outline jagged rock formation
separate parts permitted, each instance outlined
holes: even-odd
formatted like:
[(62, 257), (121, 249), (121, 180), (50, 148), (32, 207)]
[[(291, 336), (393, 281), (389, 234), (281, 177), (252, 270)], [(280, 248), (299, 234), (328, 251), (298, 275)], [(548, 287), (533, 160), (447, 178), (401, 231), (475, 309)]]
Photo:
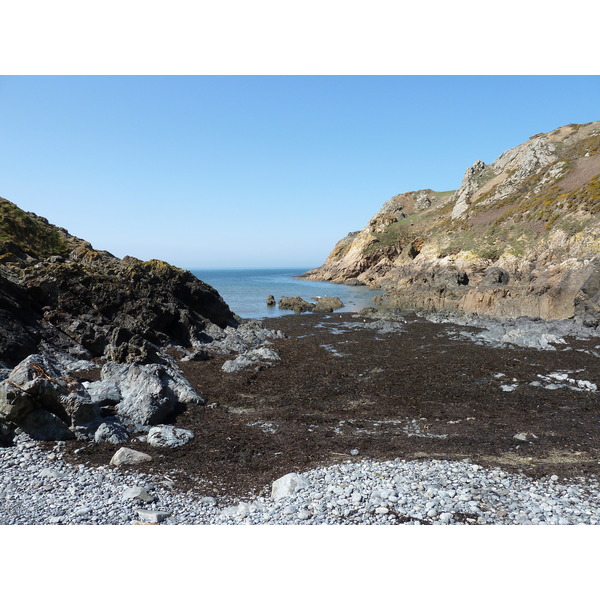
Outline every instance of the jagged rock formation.
[[(229, 352), (237, 343), (245, 350), (266, 342), (267, 338), (284, 334), (266, 331), (259, 323), (240, 323), (216, 290), (188, 272), (158, 260), (144, 262), (131, 257), (119, 259), (107, 252), (95, 250), (90, 244), (51, 224), (45, 219), (23, 211), (7, 200), (0, 198), (0, 445), (8, 444), (17, 428), (40, 440), (65, 440), (74, 438), (119, 444), (136, 432), (145, 431), (170, 417), (179, 403), (205, 403), (186, 379), (167, 350), (175, 346), (184, 356), (210, 358), (211, 352)], [(98, 372), (90, 380), (80, 373)]]
[(351, 233), (338, 243), (322, 266), (303, 275), (310, 279), (376, 286), (386, 291), (382, 299), (391, 306), (453, 311), (501, 317), (525, 316), (549, 320), (575, 318), (577, 322), (596, 327), (600, 324), (600, 121), (583, 125), (568, 125), (546, 134), (537, 134), (521, 145), (505, 152), (489, 166), (479, 160), (466, 171), (461, 187), (454, 192), (439, 193), (428, 190), (401, 194), (389, 199), (363, 230)]
[(170, 344), (188, 346), (205, 337), (204, 331), (208, 325), (215, 324), (222, 328), (237, 325), (236, 318), (216, 290), (188, 272), (158, 260), (144, 262), (128, 256), (121, 260), (107, 252), (95, 250), (91, 245), (31, 213), (26, 213), (5, 199), (0, 198), (0, 361), (11, 367), (36, 350), (41, 341), (73, 352), (77, 346), (81, 356), (87, 358), (101, 356), (106, 352), (111, 359), (120, 362), (157, 362), (156, 347)]

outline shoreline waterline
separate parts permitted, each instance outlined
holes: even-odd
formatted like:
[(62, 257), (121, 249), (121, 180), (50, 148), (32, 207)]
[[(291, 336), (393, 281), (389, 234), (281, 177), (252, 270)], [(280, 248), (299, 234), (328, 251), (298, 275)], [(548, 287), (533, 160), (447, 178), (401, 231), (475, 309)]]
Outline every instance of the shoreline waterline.
[(292, 297), (299, 296), (310, 302), (315, 298), (327, 296), (339, 297), (345, 307), (334, 312), (357, 312), (366, 307), (373, 306), (372, 299), (383, 292), (364, 286), (350, 286), (343, 284), (310, 280), (300, 277), (311, 268), (274, 268), (272, 269), (196, 269), (190, 270), (194, 275), (216, 289), (234, 313), (243, 318), (265, 319), (293, 314), (293, 311), (279, 309), (278, 305), (270, 307), (266, 305), (267, 296), (273, 295), (277, 303), (284, 296)]

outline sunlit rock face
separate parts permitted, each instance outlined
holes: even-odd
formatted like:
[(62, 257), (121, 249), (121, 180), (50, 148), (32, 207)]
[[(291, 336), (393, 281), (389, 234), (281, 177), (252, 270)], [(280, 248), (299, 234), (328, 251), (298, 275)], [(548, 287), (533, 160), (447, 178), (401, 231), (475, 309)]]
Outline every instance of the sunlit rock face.
[(382, 299), (391, 306), (454, 311), (500, 317), (525, 316), (550, 320), (573, 318), (580, 323), (595, 327), (600, 324), (600, 121), (583, 125), (566, 125), (546, 134), (536, 134), (526, 142), (505, 152), (488, 166), (480, 160), (467, 169), (459, 189), (452, 192), (417, 191), (400, 194), (392, 197), (361, 231), (351, 233), (339, 242), (322, 266), (305, 274), (305, 278), (380, 287), (385, 293)]

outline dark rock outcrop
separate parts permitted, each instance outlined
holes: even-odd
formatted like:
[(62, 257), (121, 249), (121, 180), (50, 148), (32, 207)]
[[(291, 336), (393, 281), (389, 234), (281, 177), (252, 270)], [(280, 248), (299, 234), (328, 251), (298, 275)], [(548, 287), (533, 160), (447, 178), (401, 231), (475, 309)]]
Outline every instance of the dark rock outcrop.
[(315, 312), (332, 312), (335, 310), (343, 308), (345, 306), (341, 300), (337, 297), (317, 297), (319, 298), (314, 298), (317, 302), (313, 310)]
[(235, 316), (216, 290), (190, 273), (159, 260), (143, 261), (130, 257), (121, 260), (104, 251), (97, 251), (88, 243), (48, 223), (45, 219), (22, 211), (12, 203), (0, 198), (0, 325), (0, 361), (11, 368), (37, 349), (41, 341), (62, 349), (71, 348), (76, 344), (88, 358), (102, 356), (108, 348), (111, 361), (148, 363), (157, 362), (157, 347), (168, 345), (190, 346), (202, 338), (207, 325), (213, 324), (221, 328), (238, 325)]
[(308, 302), (298, 296), (294, 297), (282, 297), (279, 302), (279, 308), (283, 310), (291, 310), (298, 313), (305, 312), (310, 312), (317, 306), (313, 303)]
[[(146, 429), (169, 418), (179, 403), (203, 403), (166, 352), (167, 347), (189, 348), (232, 336), (222, 331), (235, 332), (240, 323), (216, 290), (188, 272), (159, 260), (143, 261), (130, 257), (121, 260), (107, 252), (95, 250), (90, 244), (0, 198), (0, 444), (7, 445), (19, 429), (40, 440), (65, 440), (73, 438), (120, 443), (132, 432)], [(86, 381), (76, 375), (80, 370), (97, 371), (103, 363), (99, 381)]]

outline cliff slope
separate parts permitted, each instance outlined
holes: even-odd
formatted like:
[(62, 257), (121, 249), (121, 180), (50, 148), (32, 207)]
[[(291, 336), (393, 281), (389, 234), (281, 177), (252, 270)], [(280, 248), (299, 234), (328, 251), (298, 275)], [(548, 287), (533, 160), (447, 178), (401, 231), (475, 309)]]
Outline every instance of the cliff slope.
[(427, 190), (400, 194), (389, 199), (363, 230), (349, 234), (337, 244), (322, 266), (305, 274), (310, 279), (370, 285), (385, 289), (384, 301), (393, 306), (455, 311), (501, 317), (525, 316), (549, 320), (574, 318), (580, 323), (597, 327), (600, 323), (600, 121), (583, 125), (566, 125), (546, 134), (533, 135), (527, 142), (505, 152), (488, 166), (480, 160), (467, 169), (459, 190), (441, 193)]
[(107, 252), (95, 250), (90, 244), (49, 223), (46, 219), (23, 211), (7, 200), (0, 198), (0, 366), (12, 367), (45, 345), (66, 350), (83, 358), (105, 356), (118, 362), (155, 362), (157, 348), (168, 344), (187, 346), (203, 338), (205, 329), (215, 325), (221, 328), (238, 325), (235, 317), (216, 290), (188, 272), (157, 260), (145, 262), (131, 257), (119, 259)]

